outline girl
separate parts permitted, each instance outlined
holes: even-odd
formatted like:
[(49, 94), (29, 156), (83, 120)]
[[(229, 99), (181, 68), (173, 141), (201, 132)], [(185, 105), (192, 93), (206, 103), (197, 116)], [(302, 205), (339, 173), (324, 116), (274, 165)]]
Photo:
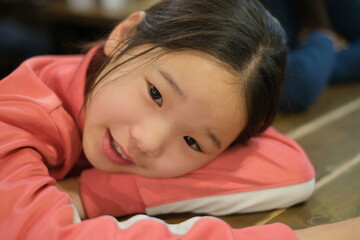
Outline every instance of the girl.
[[(256, 0), (197, 0), (164, 0), (144, 12), (135, 12), (116, 26), (106, 41), (91, 49), (86, 56), (43, 56), (28, 60), (0, 83), (0, 172), (1, 200), (0, 229), (5, 239), (70, 239), (77, 238), (96, 239), (100, 238), (143, 239), (145, 227), (147, 238), (219, 239), (220, 234), (227, 239), (258, 237), (273, 235), (273, 239), (295, 239), (295, 233), (281, 223), (235, 231), (215, 218), (196, 218), (175, 227), (164, 228), (164, 223), (139, 216), (118, 224), (114, 219), (100, 215), (108, 214), (114, 216), (140, 213), (157, 214), (189, 211), (219, 215), (234, 213), (259, 211), (288, 206), (305, 200), (311, 195), (314, 185), (314, 171), (305, 154), (297, 144), (269, 127), (276, 112), (286, 53), (285, 35), (280, 25)], [(79, 217), (92, 219), (81, 222)]]

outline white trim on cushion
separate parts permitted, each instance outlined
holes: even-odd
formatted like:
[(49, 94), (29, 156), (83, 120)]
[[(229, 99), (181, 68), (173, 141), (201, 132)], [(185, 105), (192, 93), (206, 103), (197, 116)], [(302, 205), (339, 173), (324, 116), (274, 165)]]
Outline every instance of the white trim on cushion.
[(209, 214), (217, 216), (227, 215), (237, 213), (245, 213), (262, 211), (280, 208), (285, 208), (304, 201), (308, 199), (315, 190), (315, 179), (303, 183), (292, 185), (246, 192), (231, 194), (211, 196), (185, 200), (166, 204), (148, 208), (146, 208), (146, 213), (150, 215), (154, 215), (174, 213), (189, 212), (203, 214)]

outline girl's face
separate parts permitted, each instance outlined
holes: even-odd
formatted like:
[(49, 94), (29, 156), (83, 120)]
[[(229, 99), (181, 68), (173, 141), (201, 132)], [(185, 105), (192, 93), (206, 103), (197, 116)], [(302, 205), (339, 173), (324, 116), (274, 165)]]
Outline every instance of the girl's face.
[[(204, 54), (190, 50), (168, 53), (153, 61), (151, 60), (163, 51), (159, 49), (139, 57), (116, 69), (105, 77), (97, 86), (87, 104), (83, 140), (83, 145), (86, 156), (93, 166), (104, 171), (136, 174), (147, 177), (175, 177), (188, 173), (205, 165), (225, 149), (236, 137), (244, 127), (246, 123), (246, 115), (243, 98), (235, 81), (235, 77), (212, 58)], [(131, 51), (128, 55), (113, 62), (103, 71), (102, 75), (131, 55), (141, 52), (145, 47)]]

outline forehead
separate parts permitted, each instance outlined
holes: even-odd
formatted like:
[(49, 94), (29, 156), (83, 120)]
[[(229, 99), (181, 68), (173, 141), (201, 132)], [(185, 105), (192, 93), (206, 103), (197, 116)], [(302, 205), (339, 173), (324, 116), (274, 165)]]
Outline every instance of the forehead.
[(182, 51), (178, 51), (167, 53), (158, 58), (152, 65), (155, 71), (159, 71), (168, 72), (177, 77), (177, 81), (181, 83), (196, 86), (202, 86), (199, 90), (203, 89), (216, 91), (219, 92), (225, 91), (229, 94), (233, 96), (241, 97), (242, 93), (241, 89), (242, 83), (240, 80), (238, 75), (233, 72), (230, 72), (221, 62), (210, 55), (193, 50), (184, 50)]

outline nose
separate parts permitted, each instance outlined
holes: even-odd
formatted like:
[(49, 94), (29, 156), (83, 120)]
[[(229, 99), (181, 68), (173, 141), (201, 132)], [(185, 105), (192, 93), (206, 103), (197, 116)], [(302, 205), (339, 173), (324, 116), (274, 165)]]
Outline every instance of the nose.
[(154, 157), (160, 155), (163, 151), (166, 145), (167, 141), (169, 137), (169, 124), (161, 120), (157, 119), (149, 119), (147, 120), (133, 125), (130, 129), (130, 140), (138, 150), (150, 157)]

